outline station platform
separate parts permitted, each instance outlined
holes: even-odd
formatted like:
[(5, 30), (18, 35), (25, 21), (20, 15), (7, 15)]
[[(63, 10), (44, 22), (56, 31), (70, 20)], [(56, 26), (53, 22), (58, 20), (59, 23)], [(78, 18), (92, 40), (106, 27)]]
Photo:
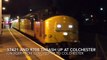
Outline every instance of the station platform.
[(43, 47), (32, 40), (25, 36), (19, 32), (13, 29), (4, 29), (2, 35), (0, 37), (0, 60), (64, 60), (64, 59), (54, 53), (47, 50)]

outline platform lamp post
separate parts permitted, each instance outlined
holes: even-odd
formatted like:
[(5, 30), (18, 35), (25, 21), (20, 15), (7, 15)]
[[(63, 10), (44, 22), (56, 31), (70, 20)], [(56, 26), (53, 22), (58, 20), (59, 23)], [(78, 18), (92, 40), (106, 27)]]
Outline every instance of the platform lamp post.
[(2, 0), (0, 0), (0, 35), (2, 31), (1, 25), (2, 23)]

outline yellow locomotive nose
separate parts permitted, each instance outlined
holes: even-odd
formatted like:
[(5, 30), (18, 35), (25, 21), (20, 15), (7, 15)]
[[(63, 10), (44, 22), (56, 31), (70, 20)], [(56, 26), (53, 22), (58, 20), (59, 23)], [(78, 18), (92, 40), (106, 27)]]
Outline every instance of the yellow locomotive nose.
[[(45, 33), (46, 37), (45, 42), (48, 43), (55, 43), (68, 42), (74, 42), (76, 39), (78, 42), (78, 31), (77, 33), (78, 29), (78, 22), (73, 18), (69, 16), (60, 15), (58, 16), (54, 16), (47, 19), (44, 21), (46, 22), (45, 27), (46, 28)], [(50, 36), (51, 34), (51, 38)]]

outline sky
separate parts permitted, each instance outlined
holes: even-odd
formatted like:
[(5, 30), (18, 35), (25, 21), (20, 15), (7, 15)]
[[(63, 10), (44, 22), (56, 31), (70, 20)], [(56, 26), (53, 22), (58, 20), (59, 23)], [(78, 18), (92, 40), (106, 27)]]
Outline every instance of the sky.
[(3, 10), (3, 14), (9, 13), (12, 14), (20, 14), (18, 15), (22, 14), (23, 15), (31, 12), (28, 11), (31, 9), (33, 9), (33, 11), (36, 11), (42, 8), (46, 8), (45, 7), (54, 5), (59, 9), (64, 11), (68, 11), (69, 12), (73, 14), (71, 15), (74, 15), (82, 11), (87, 10), (87, 11), (90, 10), (96, 10), (97, 11), (100, 7), (104, 7), (105, 10), (107, 10), (107, 6), (106, 2), (107, 2), (106, 0), (10, 0), (8, 3), (3, 1), (3, 6), (6, 6), (7, 9), (4, 11)]

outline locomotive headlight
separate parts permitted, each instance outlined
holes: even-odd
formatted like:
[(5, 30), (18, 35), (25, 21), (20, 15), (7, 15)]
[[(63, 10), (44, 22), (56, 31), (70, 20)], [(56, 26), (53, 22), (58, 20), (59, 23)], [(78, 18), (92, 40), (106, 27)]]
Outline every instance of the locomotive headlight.
[(59, 24), (58, 23), (57, 28), (61, 28), (62, 26), (63, 25)]
[(73, 25), (68, 25), (68, 28), (71, 28), (69, 29), (73, 28)]
[(67, 32), (63, 32), (63, 35), (67, 36), (69, 34)]
[(75, 40), (74, 40), (75, 43), (79, 41)]

